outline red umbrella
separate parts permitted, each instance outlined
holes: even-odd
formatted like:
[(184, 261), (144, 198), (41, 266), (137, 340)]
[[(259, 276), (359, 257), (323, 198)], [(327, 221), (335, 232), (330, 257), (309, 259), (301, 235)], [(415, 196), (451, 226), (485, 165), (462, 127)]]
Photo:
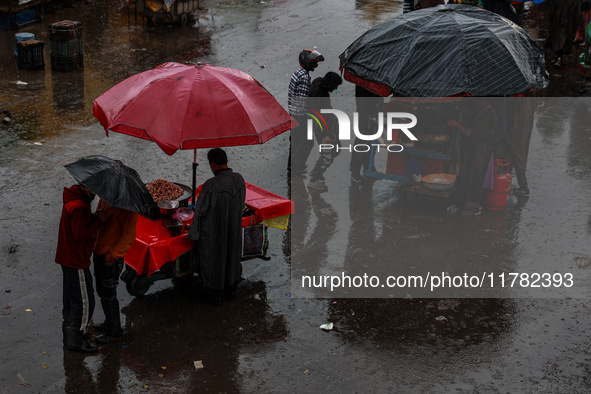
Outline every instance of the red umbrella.
[(109, 130), (153, 141), (168, 155), (174, 154), (178, 149), (195, 151), (193, 167), (193, 191), (196, 183), (196, 149), (230, 146), (261, 144), (281, 133), (291, 129), (293, 120), (281, 105), (261, 84), (248, 74), (235, 69), (213, 66), (209, 64), (188, 65), (170, 62), (128, 78), (110, 89), (94, 101), (93, 114), (109, 134)]

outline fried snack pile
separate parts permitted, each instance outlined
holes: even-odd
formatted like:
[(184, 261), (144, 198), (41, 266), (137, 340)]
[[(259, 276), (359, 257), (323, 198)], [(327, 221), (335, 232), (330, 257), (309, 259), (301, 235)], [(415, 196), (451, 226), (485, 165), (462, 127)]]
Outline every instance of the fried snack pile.
[(185, 191), (179, 186), (173, 183), (163, 179), (157, 179), (145, 185), (156, 203), (163, 201), (172, 200), (177, 198), (181, 196)]

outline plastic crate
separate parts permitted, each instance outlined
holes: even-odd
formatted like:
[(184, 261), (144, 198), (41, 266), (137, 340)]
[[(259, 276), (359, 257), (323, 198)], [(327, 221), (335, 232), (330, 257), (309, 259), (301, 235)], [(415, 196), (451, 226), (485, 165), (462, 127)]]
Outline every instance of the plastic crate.
[(29, 23), (34, 22), (36, 18), (35, 9), (24, 9), (26, 10), (19, 11), (15, 14), (13, 16), (13, 21), (19, 26), (25, 25), (25, 24)]
[(14, 52), (15, 56), (18, 56), (18, 43), (22, 41), (33, 40), (35, 40), (35, 36), (33, 33), (25, 32), (20, 32), (15, 34), (15, 47)]
[(10, 15), (7, 13), (0, 13), (0, 28), (5, 29), (10, 29)]
[(64, 71), (69, 71), (83, 67), (83, 53), (81, 27), (81, 23), (77, 21), (66, 20), (49, 25), (49, 29), (51, 66), (53, 70)]
[(68, 57), (64, 57), (56, 56), (52, 54), (50, 58), (52, 70), (61, 71), (70, 71), (75, 70), (79, 68), (83, 68), (83, 58), (82, 54), (76, 56)]
[(81, 37), (81, 22), (68, 20), (57, 22), (49, 25), (49, 33), (50, 41), (67, 41), (76, 38)]
[(22, 69), (32, 70), (44, 68), (44, 64), (43, 51), (44, 43), (40, 41), (34, 40), (25, 40), (27, 41), (22, 41), (17, 44), (18, 48), (18, 67)]

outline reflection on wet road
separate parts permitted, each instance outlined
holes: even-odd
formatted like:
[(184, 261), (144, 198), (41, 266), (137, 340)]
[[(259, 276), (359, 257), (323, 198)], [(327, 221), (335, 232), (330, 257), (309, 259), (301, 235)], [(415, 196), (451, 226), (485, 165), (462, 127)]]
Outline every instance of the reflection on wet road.
[[(0, 217), (0, 338), (0, 381), (5, 392), (49, 393), (100, 392), (308, 392), (331, 389), (350, 392), (588, 392), (589, 311), (588, 306), (591, 217), (588, 213), (591, 163), (588, 153), (589, 101), (547, 101), (537, 115), (528, 166), (532, 195), (500, 213), (486, 212), (478, 218), (447, 215), (445, 202), (426, 199), (402, 201), (391, 182), (377, 181), (357, 187), (348, 181), (348, 157), (342, 154), (326, 174), (327, 180), (346, 173), (346, 182), (332, 182), (330, 194), (308, 194), (307, 179), (288, 179), (285, 170), (289, 135), (282, 135), (261, 146), (229, 148), (230, 165), (252, 183), (295, 200), (297, 217), (303, 233), (270, 229), (270, 261), (252, 260), (244, 263), (244, 277), (237, 300), (216, 308), (209, 305), (194, 288), (174, 287), (170, 281), (158, 281), (143, 298), (132, 298), (121, 284), (119, 294), (126, 334), (122, 344), (105, 346), (93, 357), (64, 352), (60, 344), (61, 274), (53, 262), (63, 187), (74, 182), (62, 166), (84, 155), (101, 154), (120, 159), (137, 170), (145, 181), (160, 178), (190, 184), (192, 154), (183, 151), (168, 157), (153, 144), (121, 135), (108, 136), (92, 116), (93, 100), (122, 79), (167, 61), (206, 62), (244, 70), (257, 79), (286, 107), (288, 78), (295, 69), (297, 52), (306, 47), (317, 48), (326, 58), (312, 77), (338, 69), (338, 56), (348, 44), (369, 28), (401, 12), (401, 2), (378, 0), (347, 2), (331, 0), (202, 1), (195, 26), (146, 26), (129, 19), (125, 2), (110, 0), (60, 9), (25, 29), (45, 43), (45, 70), (18, 70), (13, 54), (14, 32), (0, 29), (0, 55), (0, 108), (9, 108), (15, 121), (0, 127), (0, 198), (3, 208)], [(491, 265), (511, 270), (534, 271), (541, 265), (553, 272), (573, 272), (585, 291), (568, 300), (560, 293), (554, 298), (430, 298), (413, 296), (396, 298), (302, 298), (289, 286), (295, 257), (311, 260), (316, 271), (364, 268), (368, 246), (381, 260), (418, 267), (428, 260), (440, 259), (446, 268), (459, 260), (480, 270)], [(48, 24), (65, 19), (80, 20), (83, 25), (84, 69), (71, 72), (53, 72), (49, 65)], [(585, 96), (588, 86), (572, 64), (550, 71), (553, 82), (543, 96)], [(538, 8), (524, 23), (542, 45)], [(210, 177), (204, 151), (198, 153), (200, 183)], [(354, 86), (345, 82), (336, 96), (352, 97)], [(383, 244), (395, 244), (395, 258), (384, 254)], [(334, 322), (333, 331), (321, 331), (320, 324)], [(196, 369), (193, 362), (202, 361), (204, 369)], [(102, 321), (101, 311), (97, 310), (94, 321)]]

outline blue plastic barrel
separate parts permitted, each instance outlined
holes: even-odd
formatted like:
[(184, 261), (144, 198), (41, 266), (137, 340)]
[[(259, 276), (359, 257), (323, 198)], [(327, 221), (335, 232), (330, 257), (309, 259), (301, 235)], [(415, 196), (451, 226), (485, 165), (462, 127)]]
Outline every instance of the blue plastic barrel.
[(16, 33), (15, 36), (15, 48), (14, 50), (15, 56), (18, 56), (18, 50), (17, 46), (18, 42), (29, 40), (34, 40), (36, 36), (32, 33), (21, 32), (23, 33)]

